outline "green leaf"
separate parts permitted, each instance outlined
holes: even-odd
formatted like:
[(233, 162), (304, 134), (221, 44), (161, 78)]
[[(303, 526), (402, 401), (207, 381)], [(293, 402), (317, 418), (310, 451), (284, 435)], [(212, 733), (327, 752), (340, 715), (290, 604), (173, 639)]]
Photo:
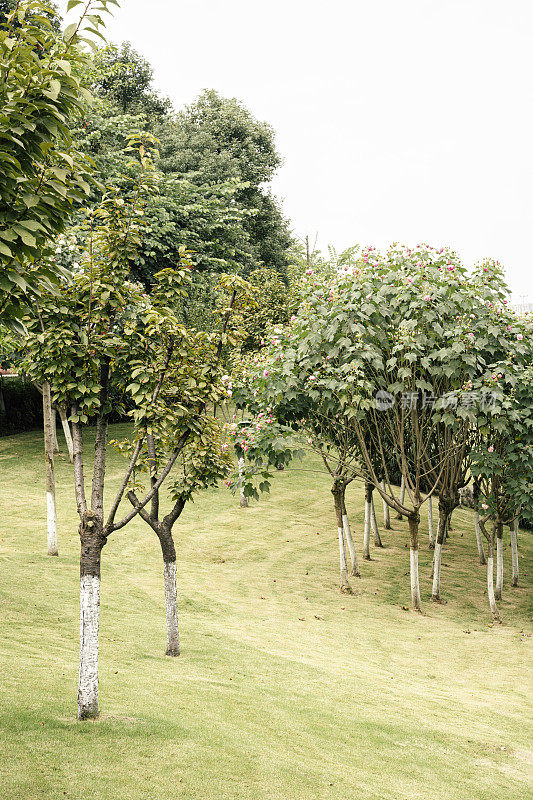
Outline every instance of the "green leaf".
[(71, 66), (70, 62), (62, 59), (61, 59), (57, 61), (57, 65), (61, 68), (66, 75), (70, 77), (71, 73)]
[(56, 101), (58, 97), (61, 90), (61, 84), (59, 80), (53, 79), (50, 83), (50, 87), (48, 90), (44, 90), (43, 94), (50, 98), (51, 100)]
[(77, 29), (77, 23), (73, 23), (69, 25), (68, 25), (63, 34), (63, 39), (67, 42), (71, 40), (75, 33)]
[(38, 205), (40, 199), (38, 195), (27, 193), (22, 196), (22, 200), (25, 205), (28, 209)]

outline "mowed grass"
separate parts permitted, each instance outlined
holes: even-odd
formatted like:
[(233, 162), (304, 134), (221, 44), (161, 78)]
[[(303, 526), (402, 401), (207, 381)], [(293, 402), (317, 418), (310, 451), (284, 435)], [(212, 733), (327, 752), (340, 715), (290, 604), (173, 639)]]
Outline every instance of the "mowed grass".
[[(103, 553), (100, 668), (100, 718), (95, 722), (77, 723), (79, 544), (70, 466), (63, 455), (57, 459), (60, 558), (47, 558), (42, 443), (38, 432), (0, 440), (1, 497), (0, 734), (0, 791), (5, 800), (230, 800), (311, 800), (315, 798), (381, 800), (456, 800), (526, 798), (531, 787), (531, 643), (527, 602), (531, 563), (531, 534), (520, 535), (521, 587), (510, 588), (510, 555), (507, 531), (504, 599), (500, 604), (504, 625), (492, 627), (485, 590), (485, 569), (477, 564), (472, 511), (458, 510), (443, 558), (442, 594), (448, 603), (436, 606), (429, 601), (431, 552), (427, 547), (427, 521), (423, 520), (420, 556), (424, 617), (410, 610), (406, 523), (393, 519), (393, 531), (381, 531), (385, 549), (372, 551), (372, 562), (361, 562), (362, 578), (352, 580), (353, 596), (338, 591), (338, 547), (328, 479), (312, 460), (275, 476), (271, 496), (245, 510), (227, 490), (206, 492), (187, 508), (176, 527), (182, 656), (166, 658), (162, 561), (156, 536), (139, 520), (112, 536)], [(361, 487), (353, 485), (348, 496), (352, 526), (361, 552), (363, 499)], [(109, 462), (108, 500), (118, 482), (123, 461), (113, 454)]]

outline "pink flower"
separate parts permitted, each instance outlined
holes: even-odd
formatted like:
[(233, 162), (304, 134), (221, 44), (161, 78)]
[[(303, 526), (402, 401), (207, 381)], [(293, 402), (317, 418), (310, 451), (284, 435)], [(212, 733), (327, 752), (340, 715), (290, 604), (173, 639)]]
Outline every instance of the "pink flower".
[(490, 453), (494, 452), (494, 448), (493, 446), (489, 446), (488, 451)]
[(423, 299), (425, 300), (423, 301), (430, 301), (431, 299), (430, 295), (426, 294)]
[(519, 333), (518, 335), (517, 333), (517, 340), (521, 341), (523, 338), (523, 334)]
[(484, 503), (482, 503), (482, 509), (486, 510), (488, 509), (488, 505)]
[(269, 375), (269, 370), (265, 369), (263, 373), (264, 377), (268, 377)]

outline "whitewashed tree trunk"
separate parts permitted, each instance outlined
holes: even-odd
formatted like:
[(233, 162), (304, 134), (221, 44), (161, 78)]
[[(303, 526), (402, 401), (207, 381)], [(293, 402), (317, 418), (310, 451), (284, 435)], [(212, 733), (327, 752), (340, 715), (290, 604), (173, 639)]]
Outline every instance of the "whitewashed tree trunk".
[(346, 552), (343, 521), (342, 489), (337, 484), (332, 490), (337, 523), (339, 547), (340, 567), (340, 579), (341, 583), (340, 588), (342, 592), (351, 593), (351, 587), (348, 578), (348, 573)]
[(357, 577), (360, 577), (360, 572), (357, 555), (348, 517), (347, 513), (343, 513), (342, 518), (344, 532), (350, 556), (352, 567), (350, 575)]
[(429, 541), (429, 548), (431, 549), (435, 548), (435, 541), (433, 519), (433, 509), (432, 496), (430, 495), (427, 500), (428, 508), (427, 507), (428, 515), (428, 519)]
[(479, 519), (480, 516), (477, 508), (474, 515), (475, 525), (475, 533), (478, 552), (479, 562), (482, 565), (487, 564), (484, 551), (482, 534)]
[[(390, 508), (384, 499), (383, 501), (383, 510), (384, 528), (388, 530), (391, 528), (390, 517)], [(383, 479), (381, 482), (381, 487), (383, 492), (386, 492), (385, 486), (385, 482)]]
[(44, 431), (45, 464), (46, 474), (47, 523), (47, 540), (48, 554), (51, 556), (58, 556), (57, 531), (57, 519), (55, 495), (54, 454), (52, 419), (52, 412), (50, 388), (49, 383), (45, 382), (42, 387), (43, 405)]
[(176, 562), (164, 562), (165, 611), (166, 609), (167, 637), (167, 647), (166, 654), (170, 656), (179, 656), (179, 635), (177, 605), (177, 591)]
[(64, 407), (59, 407), (59, 413), (66, 442), (69, 456), (70, 463), (73, 463), (74, 459), (73, 454), (73, 441), (71, 431), (66, 412)]
[(494, 588), (494, 579), (493, 575), (494, 567), (494, 559), (493, 555), (494, 551), (494, 533), (492, 532), (489, 538), (488, 546), (487, 567), (487, 586), (489, 603), (493, 618), (501, 623), (501, 618), (496, 603)]
[(432, 596), (432, 600), (436, 601), (440, 601), (440, 580), (441, 568), (442, 548), (442, 544), (436, 541), (433, 562), (433, 575)]
[[(244, 508), (248, 507), (248, 499), (244, 493), (243, 487), (241, 485), (240, 492), (240, 506)], [(239, 477), (242, 478), (245, 470), (245, 461), (244, 457), (240, 457), (238, 460)]]
[(433, 582), (431, 599), (435, 602), (441, 602), (441, 597), (440, 593), (441, 577), (442, 550), (445, 540), (449, 517), (449, 513), (447, 509), (446, 504), (441, 498), (439, 501), (439, 513), (437, 533), (437, 537), (434, 551), (432, 576)]
[(344, 537), (343, 527), (339, 525), (338, 530), (340, 562), (341, 591), (347, 591), (351, 589), (348, 579), (347, 561)]
[(378, 528), (373, 499), (372, 496), (371, 503), (371, 526), (373, 535), (374, 545), (376, 547), (383, 547)]
[(409, 518), (410, 540), (410, 571), (411, 599), (413, 607), (416, 611), (422, 612), (422, 607), (420, 594), (418, 561), (418, 520)]
[(511, 585), (514, 587), (519, 585), (519, 566), (517, 542), (518, 536), (519, 521), (517, 517), (511, 527), (510, 535), (511, 541), (512, 567), (512, 580)]
[(371, 505), (369, 500), (365, 498), (365, 514), (364, 523), (363, 546), (363, 559), (370, 560), (370, 541), (371, 519)]
[(496, 543), (497, 545), (496, 568), (496, 585), (495, 594), (496, 600), (502, 600), (503, 580), (503, 525), (498, 522), (497, 537)]
[(422, 611), (419, 582), (418, 559), (418, 548), (410, 548), (410, 573), (411, 595), (412, 602), (414, 610)]
[(99, 635), (100, 587), (100, 576), (85, 574), (80, 579), (80, 657), (78, 695), (78, 719), (95, 718), (98, 714), (98, 657)]

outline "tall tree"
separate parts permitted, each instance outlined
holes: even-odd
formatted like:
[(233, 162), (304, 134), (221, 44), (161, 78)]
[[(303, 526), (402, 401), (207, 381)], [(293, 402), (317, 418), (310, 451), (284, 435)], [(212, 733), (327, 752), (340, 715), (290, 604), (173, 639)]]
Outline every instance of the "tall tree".
[(165, 120), (156, 131), (161, 141), (160, 167), (163, 171), (185, 174), (195, 183), (212, 185), (231, 179), (243, 184), (236, 196), (238, 202), (249, 214), (245, 223), (258, 260), (265, 266), (285, 275), (288, 263), (288, 249), (291, 243), (290, 233), (276, 200), (267, 187), (282, 161), (275, 147), (273, 130), (267, 123), (258, 121), (237, 99), (225, 99), (210, 89), (201, 94), (197, 101), (178, 113), (174, 119)]

